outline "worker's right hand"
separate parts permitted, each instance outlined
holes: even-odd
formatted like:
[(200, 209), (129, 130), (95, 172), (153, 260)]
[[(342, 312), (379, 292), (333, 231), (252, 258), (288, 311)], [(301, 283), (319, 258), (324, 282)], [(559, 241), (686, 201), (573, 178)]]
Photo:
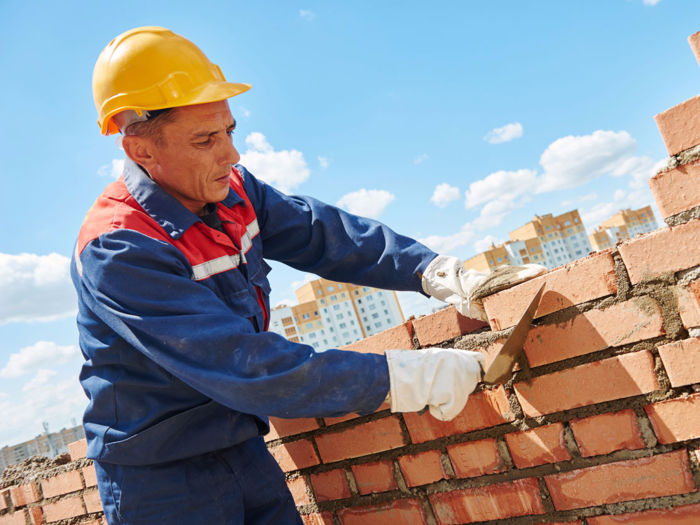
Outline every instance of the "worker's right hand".
[(481, 353), (456, 349), (433, 348), (422, 350), (389, 350), (385, 351), (389, 369), (390, 381), (390, 391), (387, 401), (391, 404), (391, 412), (417, 412), (428, 406), (431, 414), (439, 420), (448, 421), (456, 417), (465, 407), (469, 396), (474, 390), (481, 379), (486, 360)]

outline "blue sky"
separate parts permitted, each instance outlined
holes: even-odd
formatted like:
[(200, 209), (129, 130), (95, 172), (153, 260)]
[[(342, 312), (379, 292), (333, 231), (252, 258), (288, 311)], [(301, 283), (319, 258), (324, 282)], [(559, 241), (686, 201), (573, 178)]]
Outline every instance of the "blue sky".
[[(645, 180), (667, 155), (652, 116), (698, 94), (699, 69), (685, 38), (700, 29), (700, 3), (694, 0), (586, 0), (563, 2), (514, 0), (493, 2), (332, 2), (212, 1), (203, 6), (182, 2), (0, 2), (0, 100), (3, 124), (0, 128), (0, 211), (4, 225), (0, 237), (0, 447), (35, 437), (45, 419), (55, 431), (79, 419), (87, 402), (76, 381), (80, 363), (74, 317), (75, 297), (67, 275), (68, 259), (85, 212), (112, 177), (122, 155), (113, 137), (100, 137), (91, 92), (92, 67), (102, 48), (120, 32), (142, 25), (162, 25), (196, 42), (221, 69), (229, 80), (250, 83), (254, 88), (230, 101), (239, 125), (234, 139), (248, 168), (258, 176), (291, 192), (310, 195), (360, 213), (375, 216), (400, 232), (423, 240), (439, 252), (467, 258), (490, 241), (507, 239), (508, 232), (538, 213), (560, 213), (578, 207), (589, 230), (621, 208), (653, 204)], [(276, 264), (271, 277), (274, 303), (294, 299), (292, 284), (309, 277)], [(432, 306), (414, 294), (400, 296), (406, 314), (419, 313)]]

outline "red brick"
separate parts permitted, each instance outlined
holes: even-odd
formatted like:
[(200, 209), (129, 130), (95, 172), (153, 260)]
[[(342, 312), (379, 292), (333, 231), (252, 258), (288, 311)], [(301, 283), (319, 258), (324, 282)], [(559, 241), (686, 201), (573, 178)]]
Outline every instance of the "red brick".
[(688, 37), (688, 41), (695, 56), (697, 61), (700, 63), (700, 31)]
[(688, 493), (697, 491), (690, 470), (686, 449), (669, 453), (640, 459), (595, 466), (560, 474), (545, 476), (545, 480), (552, 498), (556, 510), (569, 510), (633, 500)]
[(636, 284), (643, 280), (658, 277), (671, 272), (676, 272), (700, 265), (700, 220), (694, 220), (682, 225), (660, 229), (626, 241), (620, 244), (618, 248), (628, 272), (632, 284)]
[[(41, 507), (36, 507), (27, 510), (30, 520), (31, 525), (40, 525), (44, 524), (43, 511)], [(92, 523), (97, 523), (96, 521)], [(87, 523), (86, 525), (91, 525)]]
[(491, 438), (472, 442), (461, 443), (447, 447), (447, 451), (454, 469), (455, 473), (458, 478), (465, 478), (476, 477), (505, 471), (507, 468), (498, 451), (496, 439)]
[(315, 437), (316, 441), (323, 463), (327, 463), (373, 454), (401, 447), (405, 445), (403, 434), (399, 421), (395, 416), (385, 418), (361, 424), (339, 432), (332, 432)]
[(71, 458), (72, 462), (78, 459), (83, 459), (87, 457), (87, 439), (84, 439), (71, 443), (68, 445)]
[(679, 387), (696, 383), (700, 383), (700, 339), (696, 338), (692, 338), (682, 341), (675, 342), (667, 345), (660, 346), (658, 350), (673, 387)]
[(33, 483), (10, 488), (10, 494), (14, 507), (21, 507), (31, 503), (40, 501), (40, 497), (37, 485)]
[[(331, 426), (343, 422), (359, 418), (360, 416), (356, 414), (349, 414), (340, 417), (330, 418), (324, 418), (324, 423), (325, 421), (326, 426)], [(381, 411), (390, 409), (390, 405), (387, 403), (383, 403), (375, 413)]]
[(476, 331), (487, 326), (487, 324), (481, 321), (462, 316), (452, 305), (437, 312), (418, 319), (414, 321), (414, 327), (421, 347), (436, 345), (450, 339)]
[(700, 297), (698, 288), (700, 284), (700, 281), (697, 280), (692, 282), (690, 286), (677, 286), (673, 288), (678, 304), (678, 310), (685, 328), (691, 328), (700, 326)]
[(83, 483), (78, 470), (74, 470), (49, 479), (41, 482), (42, 491), (45, 498), (48, 498), (62, 495), (78, 491), (83, 489)]
[(342, 468), (330, 471), (311, 475), (311, 483), (313, 487), (317, 502), (329, 501), (348, 498), (352, 496), (345, 472)]
[(503, 387), (492, 390), (485, 390), (477, 392), (471, 395), (465, 408), (453, 421), (441, 421), (434, 418), (427, 412), (420, 416), (416, 413), (404, 413), (404, 419), (413, 443), (421, 443), (456, 434), (461, 434), (495, 426), (514, 420)]
[(435, 494), (429, 497), (439, 525), (452, 525), (477, 522), (529, 515), (545, 513), (542, 502), (537, 478), (526, 478), (507, 483), (502, 483), (480, 487)]
[(360, 494), (364, 495), (374, 493), (384, 492), (398, 489), (398, 485), (394, 477), (394, 471), (392, 462), (388, 460), (384, 460), (358, 465), (353, 465), (351, 468)]
[(398, 457), (398, 462), (407, 486), (412, 487), (432, 483), (444, 479), (448, 479), (448, 475), (445, 471), (441, 460), (442, 454), (439, 450), (431, 450), (411, 455), (406, 455)]
[(646, 406), (645, 409), (659, 442), (665, 444), (694, 439), (700, 437), (700, 393), (688, 397), (669, 400)]
[(624, 345), (659, 336), (665, 334), (662, 314), (657, 302), (647, 296), (617, 304), (603, 310), (591, 310), (563, 322), (535, 327), (529, 333), (524, 348), (530, 367), (536, 367), (613, 347)]
[(623, 355), (534, 378), (528, 381), (515, 384), (514, 388), (524, 412), (529, 417), (536, 417), (547, 414), (648, 393), (659, 388), (654, 369), (654, 359), (648, 350)]
[(505, 435), (505, 440), (516, 468), (527, 468), (549, 463), (555, 463), (572, 459), (565, 445), (562, 423), (556, 423), (529, 430)]
[(44, 514), (46, 522), (49, 523), (84, 515), (87, 514), (86, 513), (81, 496), (76, 496), (69, 498), (60, 500), (56, 502), (43, 506)]
[(10, 505), (10, 488), (0, 491), (0, 511), (8, 509)]
[(589, 525), (667, 525), (671, 524), (676, 525), (697, 525), (700, 521), (700, 504), (678, 507), (671, 509), (662, 509), (611, 516), (610, 515), (586, 518)]
[(96, 489), (95, 491), (83, 493), (83, 497), (88, 514), (89, 513), (102, 512), (103, 510), (102, 504), (99, 493)]
[(334, 525), (332, 513), (328, 512), (323, 512), (321, 513), (314, 513), (301, 516), (304, 525)]
[(81, 470), (84, 478), (86, 488), (91, 488), (97, 486), (97, 482), (95, 469), (93, 465), (89, 466)]
[(618, 412), (598, 415), (570, 421), (570, 425), (582, 456), (587, 457), (608, 454), (618, 450), (636, 450), (645, 448), (645, 444), (642, 438), (635, 412), (631, 409), (626, 409)]
[(310, 440), (300, 440), (271, 448), (270, 451), (284, 472), (288, 472), (309, 467), (320, 464), (320, 462)]
[(7, 514), (3, 516), (0, 516), (0, 525), (25, 525), (26, 521), (26, 511), (18, 511), (20, 512), (15, 512), (11, 514)]
[(700, 143), (700, 94), (655, 116), (655, 120), (661, 134), (669, 155), (673, 156)]
[(386, 349), (400, 349), (409, 350), (414, 349), (413, 338), (413, 325), (411, 320), (402, 324), (384, 331), (341, 348), (341, 349), (364, 353), (383, 354)]
[(344, 509), (337, 512), (338, 516), (342, 525), (427, 525), (427, 521), (424, 510), (420, 501), (416, 499), (411, 499), (407, 500), (396, 500), (386, 504)]
[(617, 293), (617, 281), (610, 249), (585, 258), (580, 259), (544, 275), (514, 287), (484, 298), (484, 305), (492, 330), (503, 330), (516, 324), (543, 283), (547, 285), (543, 296), (535, 317), (541, 317), (587, 301)]
[(660, 173), (649, 179), (649, 184), (663, 218), (672, 216), (700, 205), (700, 164), (694, 163), (680, 166), (674, 169)]
[(487, 369), (491, 364), (498, 353), (501, 350), (507, 339), (505, 338), (501, 338), (496, 340), (484, 347), (479, 347), (472, 349), (475, 351), (479, 351), (484, 355), (485, 361), (485, 368)]
[(270, 433), (265, 436), (265, 441), (269, 441), (314, 430), (320, 428), (316, 420), (312, 418), (292, 419), (285, 419), (274, 417), (270, 417)]
[(297, 506), (310, 504), (311, 500), (309, 496), (310, 488), (304, 476), (287, 481), (287, 484), (290, 491)]

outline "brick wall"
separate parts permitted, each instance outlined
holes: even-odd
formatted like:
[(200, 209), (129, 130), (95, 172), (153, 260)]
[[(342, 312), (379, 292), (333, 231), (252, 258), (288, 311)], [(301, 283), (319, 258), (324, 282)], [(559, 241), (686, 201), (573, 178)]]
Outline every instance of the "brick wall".
[[(386, 348), (411, 349), (432, 346), (446, 346), (482, 351), (488, 360), (499, 350), (539, 285), (546, 281), (547, 288), (525, 347), (525, 354), (508, 385), (477, 390), (456, 420), (441, 423), (427, 414), (391, 414), (386, 405), (370, 416), (292, 420), (272, 419), (273, 429), (266, 442), (288, 477), (288, 483), (307, 525), (452, 525), (472, 523), (608, 525), (700, 524), (700, 273), (700, 98), (696, 97), (655, 117), (670, 154), (669, 165), (649, 181), (668, 227), (626, 241), (613, 248), (554, 270), (536, 280), (485, 298), (490, 327), (459, 316), (452, 308), (401, 325), (347, 347), (357, 351), (381, 353)], [(0, 525), (99, 524), (101, 515), (92, 466), (84, 457), (84, 441), (72, 445), (70, 463), (50, 466), (0, 491)], [(689, 39), (700, 63), (700, 32)]]

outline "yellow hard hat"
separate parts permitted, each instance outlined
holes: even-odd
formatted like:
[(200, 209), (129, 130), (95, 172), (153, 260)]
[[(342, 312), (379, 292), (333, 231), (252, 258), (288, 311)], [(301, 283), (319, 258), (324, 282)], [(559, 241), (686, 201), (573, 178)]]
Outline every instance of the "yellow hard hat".
[(104, 136), (120, 132), (112, 117), (125, 110), (134, 110), (140, 115), (145, 111), (199, 104), (224, 100), (246, 91), (252, 87), (248, 84), (227, 82), (219, 67), (211, 62), (197, 46), (187, 39), (164, 28), (151, 26), (132, 29), (116, 37), (101, 53), (94, 68), (93, 79), (93, 95), (98, 115), (98, 124)]

